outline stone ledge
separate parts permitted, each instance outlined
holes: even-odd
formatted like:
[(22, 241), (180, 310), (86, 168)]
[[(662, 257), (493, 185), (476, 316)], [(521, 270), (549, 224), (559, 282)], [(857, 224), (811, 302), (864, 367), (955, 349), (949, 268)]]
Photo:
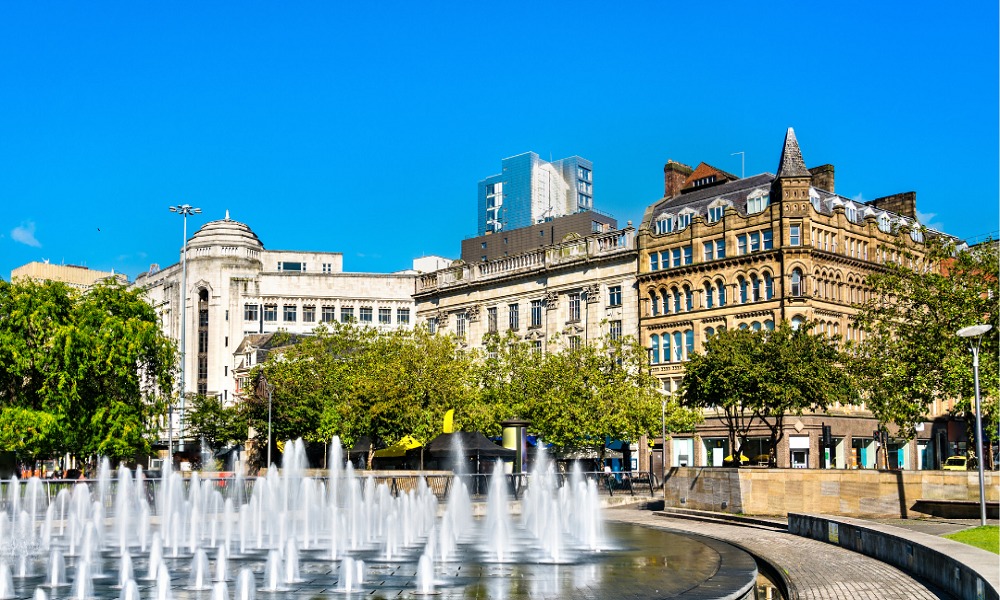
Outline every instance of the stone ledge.
[(852, 518), (792, 513), (788, 515), (789, 531), (793, 534), (829, 543), (869, 556), (893, 565), (914, 576), (929, 582), (958, 598), (973, 600), (1000, 600), (996, 584), (1000, 579), (1000, 563), (992, 553), (964, 544), (935, 536), (892, 526)]

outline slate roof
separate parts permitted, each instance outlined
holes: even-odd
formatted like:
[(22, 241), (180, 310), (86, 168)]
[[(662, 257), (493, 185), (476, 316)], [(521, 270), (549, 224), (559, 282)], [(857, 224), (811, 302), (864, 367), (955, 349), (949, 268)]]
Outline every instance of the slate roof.
[(792, 177), (810, 177), (811, 175), (804, 162), (793, 128), (789, 127), (786, 133), (784, 144), (779, 162), (777, 178)]

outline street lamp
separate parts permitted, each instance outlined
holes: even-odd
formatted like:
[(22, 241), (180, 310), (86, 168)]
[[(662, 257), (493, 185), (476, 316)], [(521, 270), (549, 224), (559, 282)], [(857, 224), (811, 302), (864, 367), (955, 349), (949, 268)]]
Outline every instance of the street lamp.
[[(186, 389), (186, 309), (187, 298), (186, 277), (186, 260), (187, 230), (186, 221), (188, 216), (201, 213), (201, 209), (193, 207), (187, 204), (169, 207), (169, 210), (183, 217), (182, 273), (181, 302), (181, 329), (180, 352), (181, 363), (180, 386), (180, 428), (178, 449), (184, 451), (184, 416)], [(170, 414), (171, 426), (169, 430), (171, 438), (168, 443), (170, 447), (170, 459), (172, 463), (172, 405)]]
[(268, 406), (268, 419), (267, 442), (267, 468), (271, 467), (271, 447), (272, 425), (272, 396), (274, 385), (267, 382), (266, 377), (262, 371), (258, 381), (258, 395), (262, 396), (265, 392), (267, 394)]
[(963, 328), (957, 331), (956, 335), (969, 340), (969, 348), (973, 357), (975, 404), (976, 428), (975, 434), (977, 463), (978, 469), (980, 504), (980, 518), (982, 527), (986, 525), (985, 489), (984, 482), (984, 458), (982, 444), (982, 431), (979, 377), (979, 350), (983, 334), (992, 329), (992, 324), (983, 324)]
[(661, 400), (661, 486), (665, 490), (666, 456), (666, 436), (665, 413), (666, 405), (672, 396), (672, 393), (657, 387), (657, 391), (664, 397)]

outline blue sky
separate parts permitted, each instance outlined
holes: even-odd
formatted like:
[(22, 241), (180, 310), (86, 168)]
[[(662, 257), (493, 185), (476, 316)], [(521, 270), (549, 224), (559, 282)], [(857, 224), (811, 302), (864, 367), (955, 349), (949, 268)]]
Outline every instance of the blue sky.
[(418, 2), (5, 3), (0, 19), (0, 278), (27, 261), (43, 260), (135, 274), (178, 260), (182, 222), (167, 207), (187, 202), (205, 211), (189, 220), (189, 233), (226, 212), (251, 226), (268, 249), (342, 251), (346, 271), (390, 271), (408, 268), (413, 258), (427, 253), (458, 257), (461, 239), (475, 234), (476, 182), (499, 171), (501, 158), (530, 150), (555, 159), (577, 154), (594, 161), (595, 206), (620, 220), (640, 221), (645, 207), (662, 196), (662, 166), (668, 158), (695, 165), (701, 160), (739, 175), (742, 150), (748, 175), (775, 170), (786, 127), (795, 127), (807, 165), (835, 164), (837, 193), (865, 200), (912, 189), (925, 223), (965, 239), (995, 232), (998, 228), (998, 3), (976, 2), (971, 10), (942, 10), (940, 3), (610, 3)]

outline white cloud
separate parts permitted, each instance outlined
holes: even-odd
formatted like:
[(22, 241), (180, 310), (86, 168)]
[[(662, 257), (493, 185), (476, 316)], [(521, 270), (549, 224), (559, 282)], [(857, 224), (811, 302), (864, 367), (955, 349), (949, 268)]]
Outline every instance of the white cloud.
[(865, 201), (863, 197), (862, 193), (860, 193), (853, 197), (853, 201), (857, 203), (864, 203)]
[(935, 221), (936, 213), (924, 213), (918, 210), (916, 211), (917, 221), (921, 224), (931, 229), (943, 231), (944, 227), (943, 223), (937, 222)]
[(13, 229), (10, 234), (12, 239), (23, 244), (34, 247), (41, 247), (40, 243), (35, 237), (36, 226), (34, 222), (28, 221)]

